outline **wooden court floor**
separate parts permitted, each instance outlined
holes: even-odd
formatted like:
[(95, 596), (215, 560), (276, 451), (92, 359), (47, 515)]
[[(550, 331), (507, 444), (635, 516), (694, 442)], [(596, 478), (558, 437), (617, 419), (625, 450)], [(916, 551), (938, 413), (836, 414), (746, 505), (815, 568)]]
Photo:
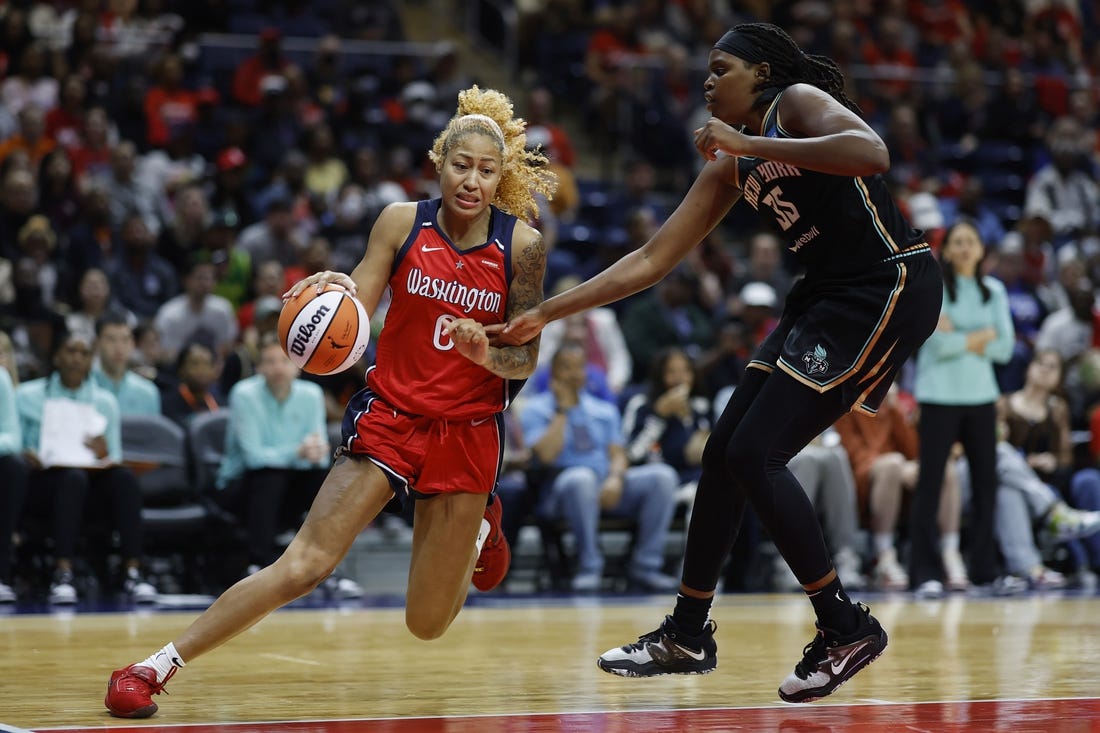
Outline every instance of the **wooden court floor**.
[(404, 630), (402, 610), (358, 607), (279, 611), (227, 645), (191, 663), (170, 682), (157, 716), (143, 722), (109, 718), (101, 702), (109, 671), (159, 649), (190, 621), (195, 612), (136, 611), (127, 613), (30, 614), (0, 618), (0, 724), (37, 731), (142, 731), (146, 733), (397, 733), (511, 731), (590, 731), (604, 733), (700, 731), (781, 731), (785, 733), (924, 731), (1100, 732), (1100, 598), (1051, 595), (997, 600), (962, 596), (936, 601), (916, 601), (906, 596), (865, 598), (890, 634), (890, 646), (880, 659), (825, 701), (804, 705), (781, 704), (775, 690), (812, 636), (810, 605), (799, 595), (729, 595), (713, 611), (718, 624), (719, 668), (708, 676), (625, 679), (604, 674), (594, 665), (598, 654), (657, 626), (671, 599), (529, 600), (486, 595), (464, 610), (444, 639), (423, 643)]

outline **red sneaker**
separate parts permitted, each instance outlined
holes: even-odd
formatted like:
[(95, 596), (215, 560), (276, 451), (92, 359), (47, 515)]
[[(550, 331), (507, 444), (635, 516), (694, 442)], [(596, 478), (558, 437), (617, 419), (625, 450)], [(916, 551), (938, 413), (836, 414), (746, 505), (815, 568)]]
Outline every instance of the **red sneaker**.
[(159, 707), (151, 699), (152, 695), (161, 693), (165, 685), (175, 672), (176, 668), (171, 670), (163, 682), (156, 682), (156, 671), (149, 666), (135, 664), (113, 672), (109, 681), (104, 702), (106, 707), (113, 716), (123, 718), (144, 718), (152, 716)]
[(472, 582), (479, 591), (488, 591), (498, 586), (507, 574), (510, 564), (510, 548), (501, 528), (502, 505), (499, 495), (494, 495), (494, 501), (487, 506), (484, 515), (490, 526), (489, 536), (484, 543), (473, 572)]

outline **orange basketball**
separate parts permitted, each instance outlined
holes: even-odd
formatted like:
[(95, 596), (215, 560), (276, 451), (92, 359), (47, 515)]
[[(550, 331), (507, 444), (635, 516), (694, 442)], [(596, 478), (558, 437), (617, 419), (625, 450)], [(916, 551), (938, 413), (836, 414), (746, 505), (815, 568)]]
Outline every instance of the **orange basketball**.
[(369, 342), (370, 332), (369, 319), (359, 300), (337, 286), (328, 284), (320, 294), (315, 286), (308, 287), (282, 305), (278, 326), (279, 338), (284, 351), (294, 363), (306, 372), (319, 375), (334, 374), (348, 369), (362, 357)]

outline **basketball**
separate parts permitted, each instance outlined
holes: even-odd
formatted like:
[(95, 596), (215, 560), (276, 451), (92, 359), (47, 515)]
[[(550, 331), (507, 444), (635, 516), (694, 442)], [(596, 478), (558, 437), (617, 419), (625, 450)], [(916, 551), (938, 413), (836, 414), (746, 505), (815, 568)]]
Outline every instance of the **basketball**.
[(316, 286), (310, 286), (283, 304), (278, 325), (279, 339), (284, 351), (293, 362), (304, 371), (317, 375), (335, 374), (348, 369), (362, 357), (369, 342), (370, 332), (369, 319), (359, 300), (336, 285), (329, 284), (318, 294)]

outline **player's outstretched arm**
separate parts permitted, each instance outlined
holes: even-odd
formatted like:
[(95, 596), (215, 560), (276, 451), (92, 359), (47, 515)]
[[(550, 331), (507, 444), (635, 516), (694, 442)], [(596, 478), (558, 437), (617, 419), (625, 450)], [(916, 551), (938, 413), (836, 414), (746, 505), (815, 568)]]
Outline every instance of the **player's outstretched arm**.
[(516, 315), (500, 331), (500, 338), (504, 343), (518, 344), (525, 343), (539, 334), (547, 322), (618, 300), (652, 286), (674, 268), (721, 220), (741, 195), (736, 183), (736, 158), (723, 158), (706, 164), (684, 199), (649, 241), (589, 280)]

